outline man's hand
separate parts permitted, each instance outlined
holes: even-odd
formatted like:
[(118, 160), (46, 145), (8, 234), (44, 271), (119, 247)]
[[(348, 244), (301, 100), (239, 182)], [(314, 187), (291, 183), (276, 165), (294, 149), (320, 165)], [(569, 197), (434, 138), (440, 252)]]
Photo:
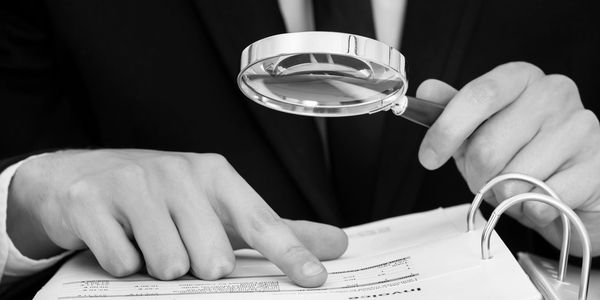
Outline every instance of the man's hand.
[[(546, 75), (537, 67), (527, 63), (518, 62), (502, 65), (467, 84), (458, 92), (443, 82), (432, 80), (426, 81), (420, 85), (416, 96), (447, 104), (445, 111), (428, 131), (421, 145), (418, 158), (427, 169), (437, 169), (452, 156), (472, 192), (476, 192), (489, 180), (502, 173), (523, 173), (544, 181), (555, 190), (562, 200), (577, 212), (586, 225), (593, 243), (593, 254), (600, 255), (600, 126), (597, 118), (592, 111), (584, 109), (575, 83), (563, 75)], [(510, 210), (509, 214), (525, 225), (538, 231), (551, 243), (559, 247), (562, 238), (559, 214), (554, 208), (538, 202), (527, 202), (521, 207)], [(485, 199), (493, 205), (514, 195), (532, 190), (532, 185), (517, 181), (511, 181), (499, 185)], [(572, 252), (581, 253), (579, 242), (574, 241)]]
[[(27, 212), (33, 219), (32, 228), (40, 228), (33, 236), (44, 236), (56, 245), (65, 249), (78, 249), (89, 247), (104, 269), (115, 276), (125, 276), (138, 271), (144, 264), (150, 276), (166, 280), (177, 278), (189, 272), (202, 279), (211, 280), (225, 276), (233, 270), (235, 263), (233, 249), (253, 247), (274, 263), (297, 284), (306, 287), (314, 287), (325, 283), (327, 272), (319, 260), (338, 258), (347, 248), (347, 237), (340, 229), (326, 225), (303, 221), (282, 220), (245, 181), (222, 156), (214, 154), (201, 154), (135, 150), (98, 150), (94, 151), (64, 151), (37, 158), (21, 166), (12, 181), (10, 190), (9, 213)], [(9, 228), (18, 228), (18, 220), (9, 216)], [(10, 236), (14, 240), (32, 237)]]

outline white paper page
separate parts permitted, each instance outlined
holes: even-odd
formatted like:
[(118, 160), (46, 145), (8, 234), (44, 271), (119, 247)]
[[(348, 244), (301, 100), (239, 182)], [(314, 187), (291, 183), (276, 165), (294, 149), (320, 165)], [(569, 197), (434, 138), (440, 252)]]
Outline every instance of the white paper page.
[(480, 231), (465, 233), (463, 225), (466, 221), (467, 204), (447, 209), (441, 209), (380, 221), (346, 229), (350, 239), (348, 252), (340, 259), (324, 263), (329, 273), (328, 281), (321, 287), (312, 289), (301, 288), (292, 283), (272, 264), (253, 251), (237, 251), (238, 259), (236, 268), (229, 278), (215, 281), (204, 281), (189, 277), (167, 282), (155, 280), (144, 275), (137, 275), (119, 279), (111, 277), (99, 267), (89, 252), (85, 252), (66, 263), (37, 295), (35, 299), (95, 299), (99, 297), (110, 299), (238, 299), (355, 299), (387, 297), (391, 299), (491, 299), (541, 299), (541, 295), (536, 290), (503, 243), (494, 235), (492, 242), (492, 252), (495, 259), (482, 261), (480, 257)]

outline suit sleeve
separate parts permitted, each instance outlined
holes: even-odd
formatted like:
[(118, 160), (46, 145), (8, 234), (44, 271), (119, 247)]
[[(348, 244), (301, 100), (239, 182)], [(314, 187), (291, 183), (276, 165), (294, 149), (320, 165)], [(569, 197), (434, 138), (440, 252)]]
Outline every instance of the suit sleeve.
[(21, 0), (19, 1), (0, 1), (0, 129), (0, 161), (20, 156), (26, 153), (37, 152), (46, 149), (87, 148), (98, 144), (91, 142), (94, 130), (93, 119), (87, 94), (76, 66), (68, 55), (68, 49), (61, 43), (62, 39), (58, 34), (52, 31), (52, 18), (41, 0)]
[(35, 261), (21, 255), (6, 234), (6, 212), (8, 189), (12, 176), (20, 164), (30, 156), (60, 149), (75, 148), (87, 148), (92, 146), (86, 126), (79, 120), (90, 119), (79, 110), (82, 88), (78, 88), (77, 80), (72, 80), (65, 74), (72, 74), (74, 68), (67, 63), (68, 58), (58, 57), (59, 39), (52, 32), (51, 19), (44, 4), (39, 0), (24, 0), (20, 1), (0, 1), (0, 278), (2, 285), (6, 286), (8, 276), (2, 279), (2, 275), (21, 276), (33, 273), (52, 265), (59, 257), (39, 261)]

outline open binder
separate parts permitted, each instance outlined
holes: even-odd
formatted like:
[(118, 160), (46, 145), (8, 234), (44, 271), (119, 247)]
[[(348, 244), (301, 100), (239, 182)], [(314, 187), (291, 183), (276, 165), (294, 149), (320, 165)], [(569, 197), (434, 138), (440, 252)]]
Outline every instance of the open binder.
[[(340, 259), (323, 262), (329, 273), (328, 281), (319, 288), (307, 289), (295, 285), (274, 265), (253, 250), (241, 250), (236, 253), (237, 260), (235, 270), (226, 278), (213, 281), (205, 281), (189, 276), (172, 281), (160, 281), (141, 273), (123, 278), (115, 278), (103, 271), (89, 251), (82, 252), (63, 265), (56, 274), (36, 296), (36, 300), (56, 299), (69, 300), (108, 298), (115, 300), (147, 299), (160, 300), (187, 299), (261, 299), (337, 299), (341, 300), (374, 298), (423, 300), (438, 299), (540, 300), (599, 299), (600, 291), (590, 291), (590, 241), (585, 228), (575, 213), (560, 201), (555, 193), (541, 181), (521, 174), (505, 174), (493, 179), (480, 190), (472, 203), (391, 218), (344, 229), (349, 237), (349, 249)], [(564, 237), (559, 263), (529, 254), (519, 254), (519, 263), (493, 229), (501, 215), (510, 207), (525, 201), (540, 201), (561, 210)], [(548, 194), (527, 193), (514, 196), (498, 205), (487, 222), (477, 213), (484, 194), (500, 182), (507, 180), (523, 180), (540, 188)], [(567, 271), (568, 253), (572, 226), (578, 232), (583, 243), (583, 264), (579, 274), (574, 274), (574, 267)]]
[[(589, 236), (585, 227), (574, 211), (562, 202), (554, 191), (542, 181), (527, 175), (512, 173), (498, 176), (487, 183), (476, 195), (471, 205), (467, 218), (468, 232), (475, 229), (475, 215), (483, 199), (483, 196), (497, 184), (507, 180), (518, 180), (530, 183), (545, 191), (547, 195), (536, 193), (525, 193), (514, 196), (500, 203), (492, 213), (483, 230), (481, 241), (481, 251), (482, 259), (493, 259), (490, 249), (490, 236), (501, 215), (509, 208), (527, 201), (536, 201), (544, 203), (558, 209), (561, 213), (563, 238), (557, 273), (553, 272), (549, 261), (531, 254), (519, 253), (519, 263), (546, 300), (563, 299), (576, 299), (583, 300), (588, 299), (591, 261), (591, 244)], [(567, 267), (571, 233), (571, 225), (573, 225), (581, 238), (583, 251), (581, 273), (579, 281), (579, 290), (577, 295), (573, 293), (571, 287), (565, 279)]]

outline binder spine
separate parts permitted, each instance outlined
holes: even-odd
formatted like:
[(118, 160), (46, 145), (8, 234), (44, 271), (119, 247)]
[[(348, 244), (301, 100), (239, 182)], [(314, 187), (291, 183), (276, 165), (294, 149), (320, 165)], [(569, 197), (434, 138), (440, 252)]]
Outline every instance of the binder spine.
[(544, 203), (557, 209), (561, 212), (561, 216), (563, 228), (563, 238), (559, 264), (558, 280), (563, 282), (566, 271), (571, 232), (570, 228), (572, 223), (580, 236), (583, 246), (582, 266), (578, 299), (585, 300), (588, 294), (591, 259), (591, 244), (589, 236), (584, 225), (575, 212), (561, 201), (558, 196), (551, 188), (541, 181), (528, 175), (512, 173), (498, 176), (486, 184), (476, 195), (469, 210), (467, 218), (467, 225), (468, 231), (473, 231), (475, 214), (483, 200), (483, 196), (497, 184), (506, 180), (519, 180), (531, 183), (539, 187), (549, 195), (537, 193), (525, 193), (514, 196), (501, 202), (492, 213), (483, 230), (481, 244), (482, 259), (491, 259), (490, 246), (490, 238), (494, 228), (502, 214), (512, 206), (521, 204), (528, 201), (536, 201)]

